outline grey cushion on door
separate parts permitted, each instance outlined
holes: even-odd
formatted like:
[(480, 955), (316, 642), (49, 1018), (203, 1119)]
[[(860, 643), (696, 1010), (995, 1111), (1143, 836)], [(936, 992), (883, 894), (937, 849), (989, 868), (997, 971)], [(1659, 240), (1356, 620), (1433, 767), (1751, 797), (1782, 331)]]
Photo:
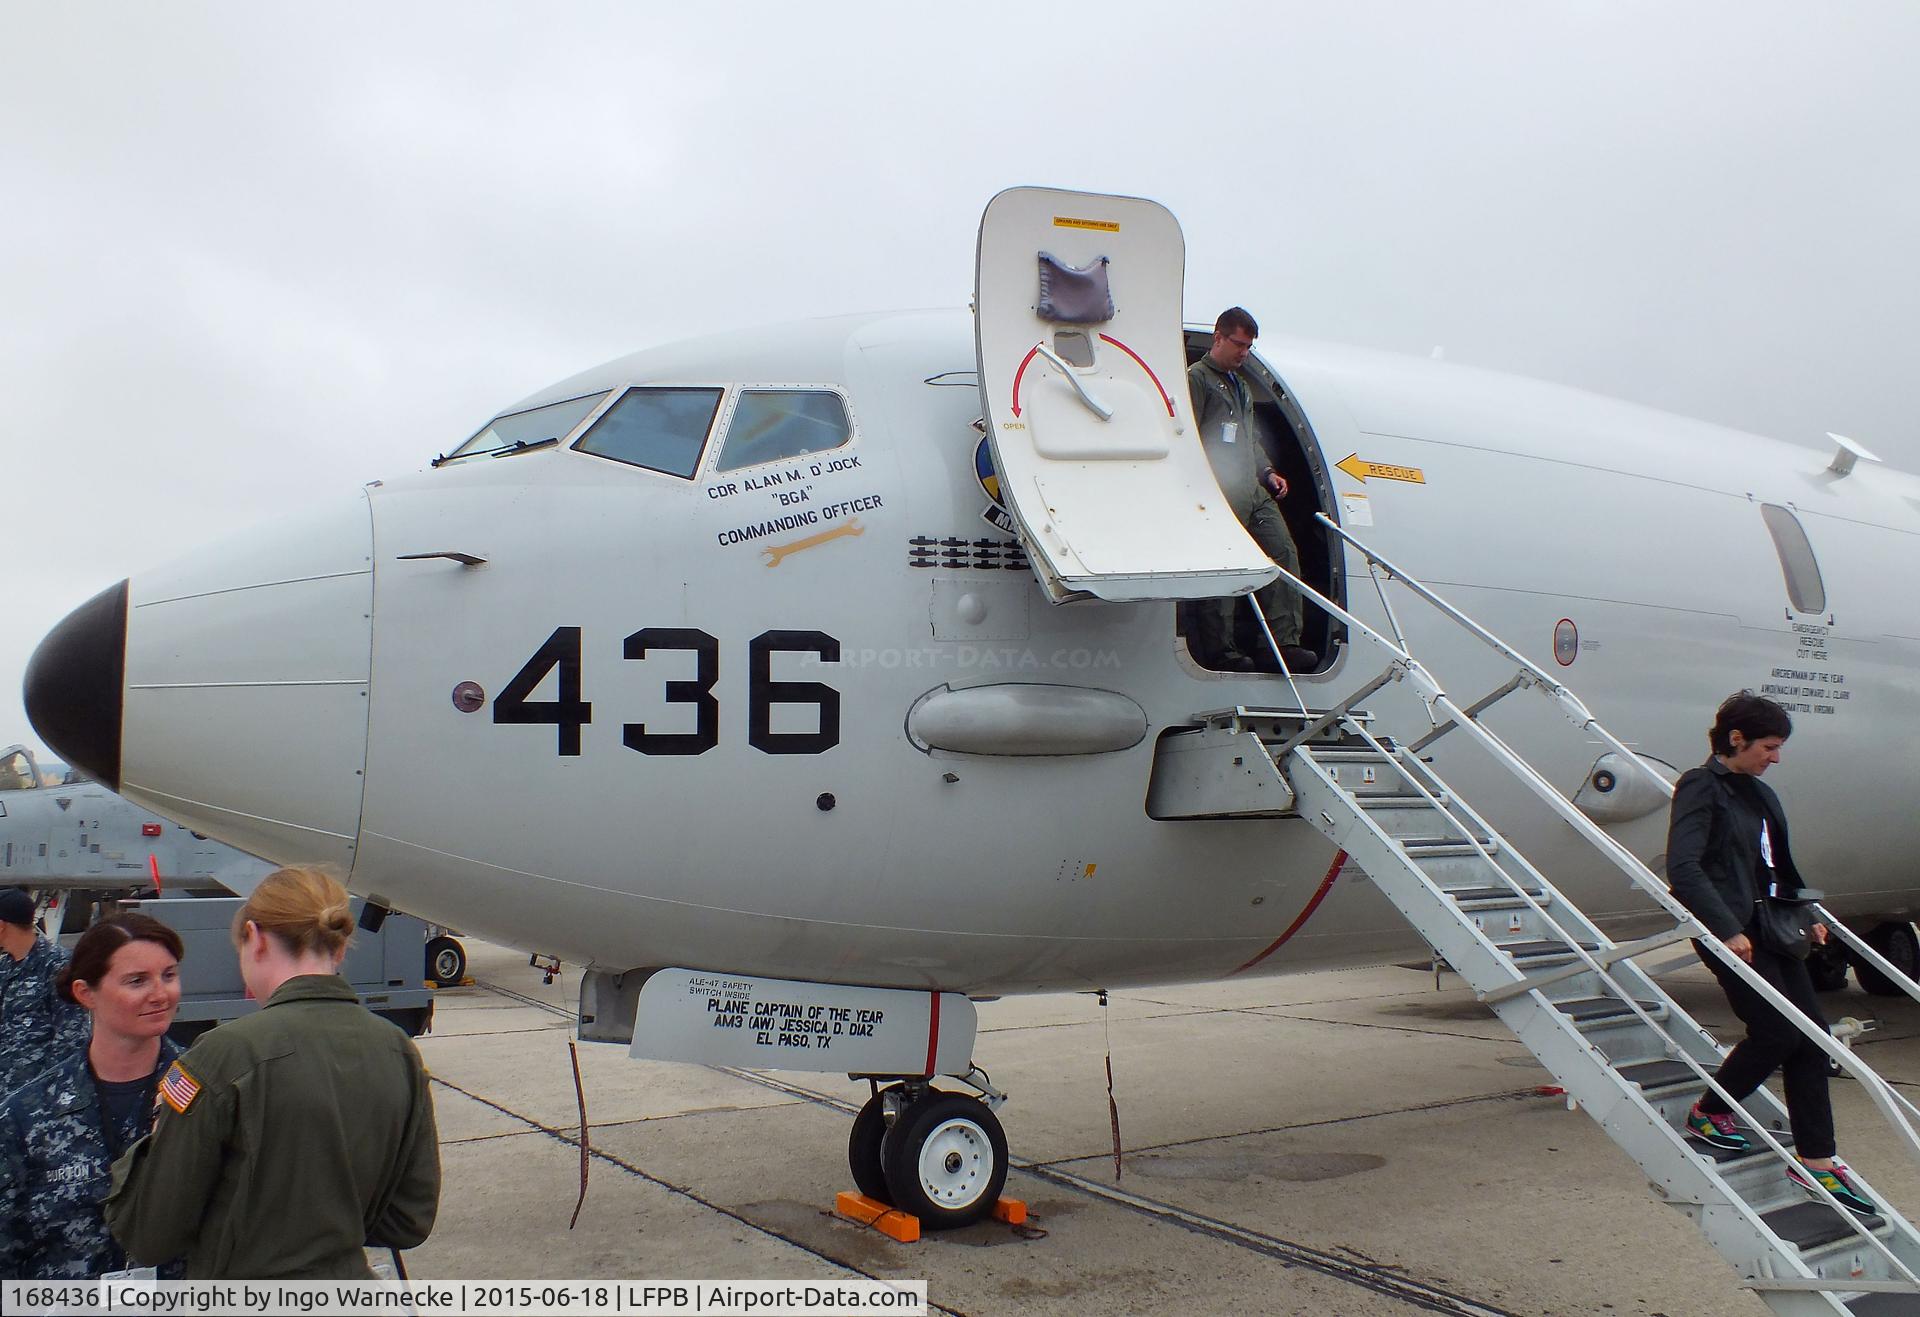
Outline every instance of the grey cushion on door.
[(1084, 268), (1071, 267), (1045, 251), (1038, 254), (1039, 276), (1039, 297), (1036, 311), (1041, 318), (1054, 323), (1093, 324), (1111, 320), (1115, 313), (1108, 280), (1108, 257), (1101, 256)]

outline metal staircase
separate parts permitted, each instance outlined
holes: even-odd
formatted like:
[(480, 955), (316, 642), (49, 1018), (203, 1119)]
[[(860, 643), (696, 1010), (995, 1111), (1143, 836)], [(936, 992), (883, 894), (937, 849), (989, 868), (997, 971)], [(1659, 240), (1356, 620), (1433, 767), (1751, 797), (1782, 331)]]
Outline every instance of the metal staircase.
[[(1325, 525), (1366, 559), (1393, 636), (1386, 636), (1293, 577), (1303, 594), (1387, 653), (1388, 668), (1325, 714), (1237, 709), (1206, 717), (1194, 749), (1244, 752), (1257, 744), (1284, 782), (1258, 796), (1263, 809), (1229, 808), (1227, 814), (1298, 814), (1342, 848), (1648, 1177), (1653, 1192), (1686, 1214), (1775, 1313), (1920, 1314), (1920, 1233), (1855, 1171), (1880, 1213), (1856, 1218), (1821, 1188), (1806, 1189), (1786, 1177), (1793, 1162), (1786, 1108), (1764, 1087), (1733, 1107), (1754, 1146), (1741, 1155), (1706, 1148), (1683, 1135), (1687, 1109), (1710, 1087), (1732, 1102), (1712, 1079), (1724, 1051), (1653, 979), (1643, 963), (1699, 938), (1856, 1079), (1918, 1160), (1920, 1111), (1755, 975), (1672, 898), (1663, 881), (1578, 809), (1481, 720), (1486, 710), (1516, 691), (1535, 690), (1553, 699), (1580, 735), (1602, 741), (1625, 763), (1658, 779), (1566, 687), (1424, 586), (1322, 516)], [(1607, 936), (1419, 757), (1426, 745), (1455, 733), (1469, 738), (1643, 891), (1664, 918), (1664, 930), (1624, 943)], [(1381, 580), (1384, 572), (1515, 664), (1517, 675), (1489, 695), (1462, 708), (1410, 652)], [(1390, 683), (1405, 681), (1421, 694), (1431, 723), (1404, 745), (1387, 736), (1359, 706)], [(1920, 989), (1823, 909), (1822, 921), (1858, 955), (1920, 1000)], [(1204, 816), (1190, 801), (1169, 817)], [(1178, 778), (1166, 793), (1179, 802)]]

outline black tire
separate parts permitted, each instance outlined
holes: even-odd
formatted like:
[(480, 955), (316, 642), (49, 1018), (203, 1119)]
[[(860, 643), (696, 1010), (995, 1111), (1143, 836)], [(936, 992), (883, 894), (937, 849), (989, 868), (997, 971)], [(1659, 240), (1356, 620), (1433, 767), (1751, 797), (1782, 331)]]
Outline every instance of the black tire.
[(865, 1196), (890, 1206), (894, 1204), (882, 1164), (882, 1145), (886, 1130), (884, 1103), (889, 1089), (881, 1089), (874, 1093), (856, 1116), (849, 1135), (848, 1152), (849, 1168), (858, 1189)]
[(985, 1217), (999, 1200), (1007, 1174), (1007, 1147), (1001, 1124), (983, 1102), (969, 1096), (932, 1090), (898, 1115), (883, 1137), (881, 1159), (895, 1207), (918, 1218), (927, 1229), (946, 1230), (969, 1225)]
[(1806, 963), (1815, 992), (1826, 993), (1840, 991), (1846, 987), (1850, 958), (1837, 938), (1832, 938), (1824, 946), (1814, 947)]
[[(1920, 938), (1916, 934), (1913, 924), (1906, 922), (1885, 922), (1866, 933), (1863, 940), (1903, 974), (1912, 979), (1920, 969)], [(1853, 968), (1860, 985), (1869, 994), (1887, 997), (1904, 996), (1904, 989), (1865, 962), (1856, 962)]]
[(452, 937), (441, 935), (428, 940), (425, 948), (426, 978), (444, 986), (459, 985), (466, 977), (467, 959), (462, 943)]

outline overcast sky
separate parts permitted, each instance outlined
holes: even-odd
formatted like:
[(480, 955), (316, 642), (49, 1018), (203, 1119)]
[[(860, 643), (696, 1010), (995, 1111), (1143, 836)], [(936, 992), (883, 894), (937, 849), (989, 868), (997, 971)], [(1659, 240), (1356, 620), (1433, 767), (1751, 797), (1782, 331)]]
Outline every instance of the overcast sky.
[(1169, 204), (1188, 233), (1188, 316), (1240, 300), (1272, 331), (1343, 340), (1531, 374), (1810, 444), (1846, 432), (1898, 465), (1920, 467), (1912, 393), (1920, 280), (1920, 5), (1908, 3), (1370, 3), (1201, 6), (1157, 4), (752, 5), (526, 4), (0, 3), (0, 503), (11, 522), (0, 624), (0, 742), (31, 738), (17, 694), (31, 648), (70, 608), (124, 575), (319, 494), (416, 469), (505, 404), (594, 362), (686, 334), (839, 311), (965, 303), (979, 211), (997, 189), (1024, 182), (1143, 194)]

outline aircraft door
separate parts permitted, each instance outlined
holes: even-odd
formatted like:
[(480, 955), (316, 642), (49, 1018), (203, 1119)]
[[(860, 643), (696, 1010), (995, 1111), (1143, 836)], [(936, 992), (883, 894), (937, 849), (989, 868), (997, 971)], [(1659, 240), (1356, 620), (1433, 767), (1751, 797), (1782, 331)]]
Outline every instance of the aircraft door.
[(1087, 595), (1113, 601), (1193, 599), (1246, 593), (1274, 579), (1277, 570), (1247, 535), (1218, 486), (1193, 426), (1182, 334), (1183, 237), (1172, 213), (1145, 199), (1020, 187), (996, 195), (982, 216), (977, 253), (975, 305), (977, 361), (988, 433), (1005, 503), (1018, 523), (1036, 572), (1054, 600)]

